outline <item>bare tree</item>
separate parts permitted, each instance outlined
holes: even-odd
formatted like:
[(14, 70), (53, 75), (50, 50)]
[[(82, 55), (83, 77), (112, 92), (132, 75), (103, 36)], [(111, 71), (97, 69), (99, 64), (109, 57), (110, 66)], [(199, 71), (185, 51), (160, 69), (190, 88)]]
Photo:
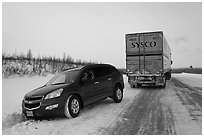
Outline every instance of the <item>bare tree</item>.
[(29, 62), (29, 64), (31, 64), (32, 56), (31, 48), (30, 50), (29, 48), (27, 55), (27, 59)]

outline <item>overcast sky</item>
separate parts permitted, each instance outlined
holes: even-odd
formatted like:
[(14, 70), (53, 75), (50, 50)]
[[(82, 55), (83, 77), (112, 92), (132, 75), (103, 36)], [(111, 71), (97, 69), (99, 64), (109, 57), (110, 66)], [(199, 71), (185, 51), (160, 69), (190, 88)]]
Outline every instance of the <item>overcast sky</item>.
[(34, 56), (44, 55), (51, 56), (62, 57), (64, 53), (75, 59), (80, 59), (88, 61), (94, 61), (106, 63), (109, 63), (117, 67), (125, 67), (125, 34), (130, 33), (162, 30), (171, 48), (172, 52), (173, 67), (188, 67), (192, 65), (195, 67), (202, 67), (202, 3), (140, 3), (136, 2), (130, 3), (92, 3), (88, 2), (84, 3), (74, 3), (68, 2), (66, 3), (2, 3), (2, 51), (9, 53), (27, 53), (30, 48)]

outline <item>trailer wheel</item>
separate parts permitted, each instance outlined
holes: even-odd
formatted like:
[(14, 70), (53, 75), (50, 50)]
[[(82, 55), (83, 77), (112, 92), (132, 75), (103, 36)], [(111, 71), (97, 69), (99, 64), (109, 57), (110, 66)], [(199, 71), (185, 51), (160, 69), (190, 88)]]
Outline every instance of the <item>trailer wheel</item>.
[(135, 88), (137, 86), (133, 85), (129, 85), (132, 87), (130, 88)]
[(137, 83), (137, 88), (139, 88), (143, 85), (142, 84)]
[(171, 72), (168, 72), (166, 75), (166, 80), (170, 80), (171, 78)]
[(166, 76), (163, 77), (164, 83), (161, 87), (164, 88), (166, 87)]

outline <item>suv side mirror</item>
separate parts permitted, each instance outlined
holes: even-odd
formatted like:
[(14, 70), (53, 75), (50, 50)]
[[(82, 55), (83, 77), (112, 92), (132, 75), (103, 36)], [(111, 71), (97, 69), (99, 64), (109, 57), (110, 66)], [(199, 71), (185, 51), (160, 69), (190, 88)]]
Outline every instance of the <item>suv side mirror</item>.
[(171, 59), (171, 64), (172, 66), (173, 62)]

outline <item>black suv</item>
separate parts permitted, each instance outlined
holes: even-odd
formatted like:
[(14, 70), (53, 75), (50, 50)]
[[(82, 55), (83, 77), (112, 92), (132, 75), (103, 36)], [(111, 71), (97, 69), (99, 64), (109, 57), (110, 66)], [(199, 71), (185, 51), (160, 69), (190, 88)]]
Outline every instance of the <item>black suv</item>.
[(73, 118), (78, 116), (81, 109), (85, 106), (100, 100), (107, 99), (105, 98), (110, 97), (116, 104), (122, 101), (123, 95), (124, 83), (123, 78), (119, 71), (114, 67), (110, 65), (106, 64), (96, 64), (94, 65), (88, 65), (81, 68), (77, 68), (64, 71), (56, 75), (51, 79), (43, 86), (36, 89), (26, 94), (22, 102), (22, 110), (23, 114), (27, 117), (46, 117), (50, 116), (63, 115), (69, 118)]

